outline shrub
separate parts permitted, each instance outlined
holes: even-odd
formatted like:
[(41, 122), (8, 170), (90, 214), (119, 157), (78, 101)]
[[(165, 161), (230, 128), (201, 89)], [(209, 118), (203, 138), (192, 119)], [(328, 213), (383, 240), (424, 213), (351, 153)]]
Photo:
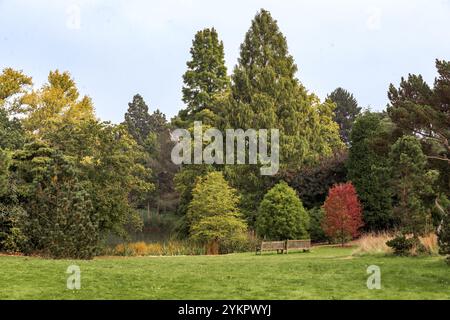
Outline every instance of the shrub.
[(410, 255), (411, 251), (413, 247), (417, 246), (418, 239), (413, 237), (414, 238), (411, 238), (407, 239), (405, 235), (400, 235), (391, 240), (387, 241), (386, 244), (393, 249), (395, 255), (403, 256)]
[(355, 189), (351, 183), (337, 185), (330, 189), (329, 194), (324, 204), (325, 217), (323, 225), (325, 231), (328, 236), (335, 239), (338, 239), (343, 246), (346, 241), (359, 235), (359, 229), (363, 226), (362, 217), (362, 210)]
[(294, 189), (290, 188), (285, 181), (279, 183), (269, 190), (260, 204), (256, 225), (258, 235), (265, 238), (274, 240), (301, 239), (309, 238), (308, 227), (309, 229), (309, 217)]

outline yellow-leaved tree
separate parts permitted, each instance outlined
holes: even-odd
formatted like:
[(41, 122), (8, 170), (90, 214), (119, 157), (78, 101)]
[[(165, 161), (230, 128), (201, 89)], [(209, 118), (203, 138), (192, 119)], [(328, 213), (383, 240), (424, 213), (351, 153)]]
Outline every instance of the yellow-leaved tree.
[(39, 90), (34, 90), (26, 95), (22, 100), (21, 112), (26, 116), (23, 122), (26, 129), (40, 136), (46, 133), (53, 131), (64, 124), (76, 123), (95, 119), (93, 104), (89, 96), (81, 96), (72, 77), (67, 71), (62, 73), (57, 70), (49, 72), (48, 83), (44, 84)]

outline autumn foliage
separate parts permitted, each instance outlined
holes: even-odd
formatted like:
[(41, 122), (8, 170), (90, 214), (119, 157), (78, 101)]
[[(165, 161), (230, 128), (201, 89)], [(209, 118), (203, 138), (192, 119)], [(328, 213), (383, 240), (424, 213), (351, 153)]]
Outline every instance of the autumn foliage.
[(329, 193), (324, 205), (325, 216), (323, 224), (324, 230), (329, 237), (337, 239), (344, 245), (345, 241), (358, 236), (359, 230), (363, 225), (362, 218), (362, 209), (355, 189), (352, 183), (337, 184), (329, 190)]

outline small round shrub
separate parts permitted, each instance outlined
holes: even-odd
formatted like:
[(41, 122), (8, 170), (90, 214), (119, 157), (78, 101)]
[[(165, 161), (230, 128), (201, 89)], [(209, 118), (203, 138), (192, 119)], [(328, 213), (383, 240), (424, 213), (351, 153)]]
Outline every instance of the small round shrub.
[(392, 248), (394, 252), (395, 255), (401, 256), (405, 256), (410, 255), (411, 251), (416, 244), (417, 246), (417, 243), (418, 239), (414, 238), (409, 238), (409, 239), (404, 235), (400, 235), (391, 240), (387, 241), (386, 245)]

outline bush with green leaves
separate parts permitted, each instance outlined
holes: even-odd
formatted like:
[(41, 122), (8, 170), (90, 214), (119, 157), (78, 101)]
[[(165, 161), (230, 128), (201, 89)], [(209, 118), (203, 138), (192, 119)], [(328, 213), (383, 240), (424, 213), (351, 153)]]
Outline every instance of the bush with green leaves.
[(256, 223), (256, 228), (258, 235), (264, 238), (272, 240), (301, 239), (309, 238), (308, 227), (309, 229), (309, 216), (297, 194), (286, 182), (282, 181), (269, 190), (264, 197), (260, 205)]
[(406, 256), (411, 255), (414, 250), (416, 254), (423, 254), (427, 253), (427, 251), (423, 244), (420, 242), (419, 238), (415, 237), (408, 238), (404, 235), (399, 235), (393, 239), (386, 242), (386, 245), (390, 247), (394, 250), (394, 254), (400, 256)]

